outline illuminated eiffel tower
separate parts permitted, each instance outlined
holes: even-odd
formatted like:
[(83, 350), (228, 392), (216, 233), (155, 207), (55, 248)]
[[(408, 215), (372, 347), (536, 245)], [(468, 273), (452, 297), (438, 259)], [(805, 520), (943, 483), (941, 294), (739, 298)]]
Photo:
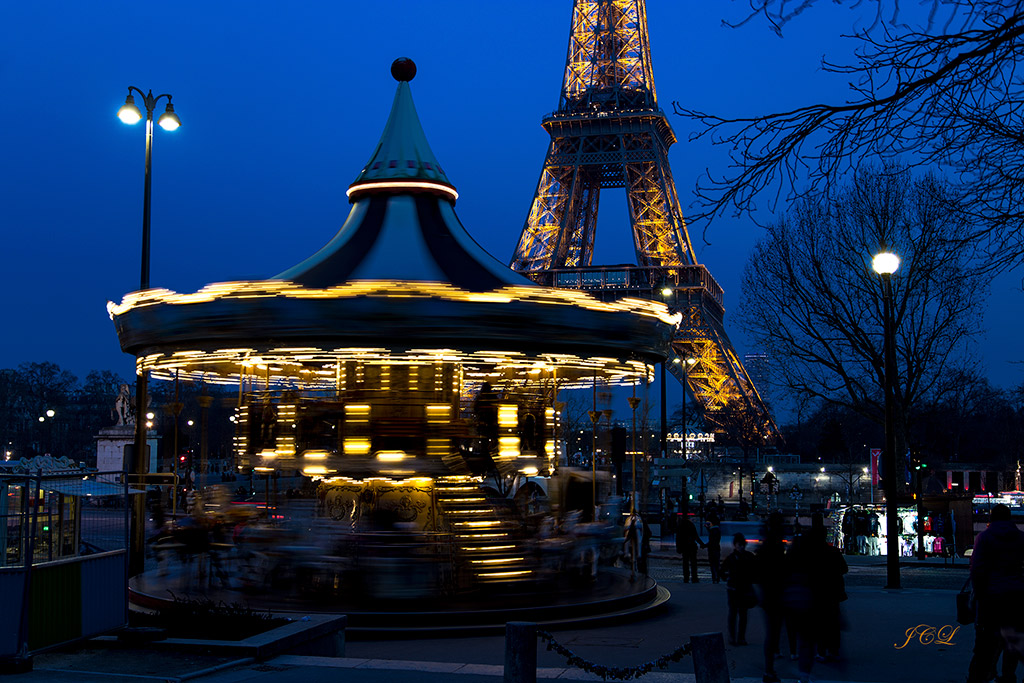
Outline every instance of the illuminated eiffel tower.
[[(542, 125), (552, 137), (533, 202), (510, 266), (542, 285), (581, 289), (605, 300), (634, 297), (663, 300), (684, 316), (672, 345), (669, 368), (696, 399), (708, 424), (750, 442), (777, 441), (777, 429), (724, 331), (723, 291), (705, 267), (698, 263), (684, 222), (667, 154), (676, 137), (665, 115), (658, 107), (653, 77), (644, 0), (575, 0), (566, 63), (558, 110), (544, 118)], [(600, 194), (603, 188), (625, 188), (637, 262), (637, 266), (594, 266), (592, 260)]]

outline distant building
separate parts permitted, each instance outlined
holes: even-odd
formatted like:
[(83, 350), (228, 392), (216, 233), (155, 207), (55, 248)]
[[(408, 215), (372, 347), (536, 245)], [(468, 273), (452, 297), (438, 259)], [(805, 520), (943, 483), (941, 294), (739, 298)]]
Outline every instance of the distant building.
[(743, 362), (745, 369), (759, 392), (763, 394), (769, 375), (769, 366), (770, 358), (768, 354), (763, 352), (748, 353), (744, 355)]

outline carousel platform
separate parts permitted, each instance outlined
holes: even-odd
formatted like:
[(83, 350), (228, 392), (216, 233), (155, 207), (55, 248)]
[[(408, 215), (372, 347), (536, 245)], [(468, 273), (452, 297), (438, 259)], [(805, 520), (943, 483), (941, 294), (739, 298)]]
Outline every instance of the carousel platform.
[(485, 592), (447, 599), (429, 598), (407, 600), (328, 598), (285, 591), (249, 591), (218, 580), (198, 577), (194, 568), (185, 566), (146, 572), (129, 580), (129, 598), (133, 607), (157, 611), (173, 608), (177, 600), (205, 600), (283, 615), (319, 613), (347, 614), (348, 620), (347, 635), (378, 638), (503, 631), (508, 621), (530, 621), (552, 628), (624, 621), (649, 615), (665, 606), (672, 594), (650, 578), (639, 575), (631, 581), (629, 571), (611, 568), (602, 570), (589, 585), (503, 594)]

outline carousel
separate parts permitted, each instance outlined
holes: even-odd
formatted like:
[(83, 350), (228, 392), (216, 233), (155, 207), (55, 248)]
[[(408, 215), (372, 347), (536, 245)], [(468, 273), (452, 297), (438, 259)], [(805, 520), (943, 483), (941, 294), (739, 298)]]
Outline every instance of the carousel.
[[(317, 254), (267, 280), (211, 284), (192, 294), (153, 289), (131, 293), (108, 307), (124, 351), (137, 357), (137, 371), (156, 378), (230, 385), (235, 411), (234, 453), (240, 473), (299, 473), (316, 481), (311, 517), (303, 523), (318, 541), (309, 572), (287, 571), (276, 587), (287, 592), (300, 578), (308, 594), (351, 611), (357, 596), (375, 604), (408, 598), (440, 604), (475, 604), (510, 596), (535, 595), (537, 604), (549, 604), (561, 568), (545, 561), (542, 536), (549, 541), (568, 517), (582, 525), (599, 523), (599, 479), (568, 496), (561, 465), (560, 394), (601, 385), (634, 385), (652, 382), (655, 365), (665, 357), (678, 317), (659, 302), (632, 298), (605, 303), (585, 293), (538, 286), (493, 258), (473, 240), (454, 213), (458, 192), (431, 150), (416, 113), (410, 87), (416, 65), (403, 58), (391, 67), (398, 86), (389, 118), (374, 153), (348, 189), (351, 211), (337, 234)], [(528, 533), (506, 499), (526, 484), (548, 495), (547, 521)], [(648, 579), (626, 591), (651, 590)]]

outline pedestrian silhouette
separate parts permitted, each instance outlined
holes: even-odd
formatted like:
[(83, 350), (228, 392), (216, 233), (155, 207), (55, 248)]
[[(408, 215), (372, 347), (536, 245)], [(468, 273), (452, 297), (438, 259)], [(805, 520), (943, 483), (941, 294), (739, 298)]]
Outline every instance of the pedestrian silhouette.
[(708, 537), (707, 546), (710, 572), (712, 582), (716, 584), (719, 583), (719, 569), (721, 562), (721, 542), (722, 534), (718, 515), (714, 514), (709, 516), (706, 525), (708, 529)]
[(1007, 647), (1006, 637), (1001, 632), (1024, 631), (1024, 534), (1012, 521), (1010, 511), (1006, 505), (998, 504), (992, 508), (989, 526), (977, 536), (972, 554), (970, 575), (975, 599), (975, 644), (968, 672), (967, 683), (982, 683), (995, 677), (998, 657), (1003, 652), (1003, 674), (998, 680), (1015, 680), (1016, 651)]
[(781, 513), (773, 512), (767, 518), (762, 541), (755, 554), (756, 578), (759, 589), (759, 598), (765, 621), (764, 668), (763, 683), (778, 683), (780, 680), (775, 670), (774, 659), (779, 647), (779, 641), (784, 614), (783, 595), (787, 582), (787, 567), (784, 542), (783, 517)]
[[(809, 681), (818, 645), (838, 648), (839, 604), (845, 593), (842, 588), (842, 576), (846, 569), (845, 559), (841, 564), (836, 559), (842, 559), (827, 542), (821, 513), (814, 513), (810, 530), (795, 540), (786, 556), (787, 580), (784, 592), (784, 607), (797, 633), (799, 681)], [(834, 619), (834, 641), (830, 629)]]
[(698, 546), (703, 547), (707, 545), (700, 539), (696, 526), (684, 511), (679, 517), (676, 529), (676, 549), (682, 556), (684, 583), (693, 582), (698, 583), (697, 562), (697, 554)]
[(743, 533), (736, 533), (733, 538), (733, 551), (726, 557), (721, 566), (721, 573), (727, 583), (727, 598), (728, 612), (727, 619), (730, 645), (746, 645), (746, 629), (749, 609), (757, 604), (753, 586), (756, 572), (754, 555), (746, 550), (747, 542)]

